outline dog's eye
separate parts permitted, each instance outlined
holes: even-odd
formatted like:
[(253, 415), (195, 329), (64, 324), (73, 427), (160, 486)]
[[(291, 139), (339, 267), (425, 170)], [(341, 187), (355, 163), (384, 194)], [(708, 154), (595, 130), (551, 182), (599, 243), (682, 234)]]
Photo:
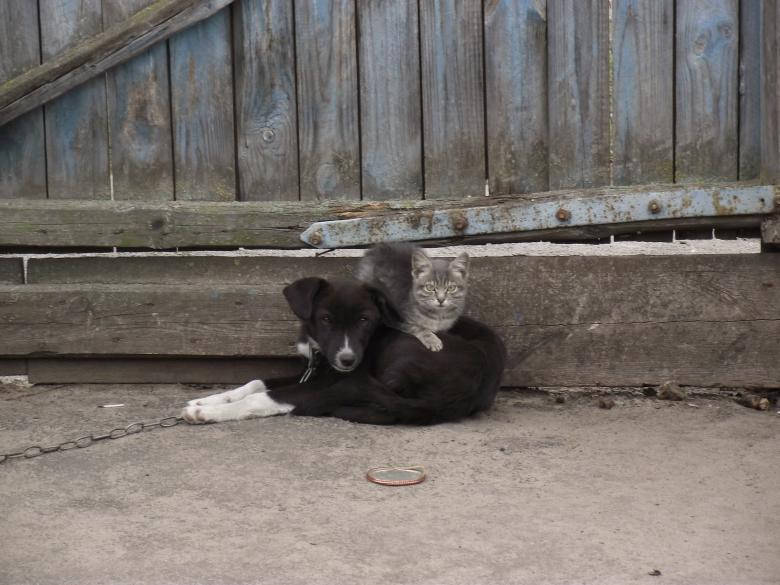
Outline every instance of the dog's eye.
[(330, 324), (331, 322), (332, 321), (330, 316), (328, 315), (324, 315), (320, 318), (323, 323)]
[(365, 324), (369, 322), (370, 320), (367, 316), (363, 315), (361, 317), (360, 315), (359, 321), (362, 323), (360, 324)]

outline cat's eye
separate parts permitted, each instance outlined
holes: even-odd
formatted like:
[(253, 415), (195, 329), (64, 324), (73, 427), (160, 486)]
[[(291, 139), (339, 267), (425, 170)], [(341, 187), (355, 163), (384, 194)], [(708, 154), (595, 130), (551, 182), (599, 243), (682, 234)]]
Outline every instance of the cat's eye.
[(331, 322), (332, 321), (330, 316), (326, 314), (321, 316), (321, 321), (326, 324), (330, 324)]
[(432, 283), (427, 283), (426, 285), (425, 283), (424, 290), (427, 292), (434, 292), (435, 290), (435, 285)]
[(370, 320), (369, 319), (366, 315), (361, 315), (359, 318), (359, 322), (363, 325), (367, 324)]
[(452, 293), (458, 290), (458, 285), (454, 284), (450, 284), (446, 289), (448, 293)]

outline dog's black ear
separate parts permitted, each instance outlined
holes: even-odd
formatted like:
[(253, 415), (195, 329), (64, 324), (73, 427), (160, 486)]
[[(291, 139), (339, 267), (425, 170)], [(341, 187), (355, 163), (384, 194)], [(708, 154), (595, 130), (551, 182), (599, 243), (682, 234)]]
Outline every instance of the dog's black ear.
[(368, 287), (375, 304), (379, 310), (383, 323), (392, 326), (402, 323), (402, 319), (400, 315), (387, 298), (386, 295), (376, 288)]
[(295, 315), (301, 319), (307, 320), (311, 317), (314, 306), (314, 299), (317, 293), (327, 285), (327, 281), (321, 278), (315, 277), (308, 277), (297, 280), (283, 289), (283, 293), (290, 307)]

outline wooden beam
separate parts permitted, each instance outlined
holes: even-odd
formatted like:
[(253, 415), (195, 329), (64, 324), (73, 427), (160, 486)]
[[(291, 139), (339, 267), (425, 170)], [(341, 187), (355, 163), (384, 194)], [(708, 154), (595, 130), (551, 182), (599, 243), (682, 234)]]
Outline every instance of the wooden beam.
[(24, 282), (23, 271), (23, 260), (20, 258), (0, 258), (0, 284), (21, 284)]
[[(55, 383), (156, 383), (243, 384), (250, 380), (299, 375), (304, 367), (302, 358), (280, 359), (248, 358), (244, 359), (222, 358), (166, 358), (158, 359), (150, 358), (130, 359), (93, 358), (61, 359), (30, 359), (27, 373), (30, 383), (38, 384)], [(4, 360), (0, 360), (1, 373)]]
[[(510, 355), (506, 385), (629, 385), (656, 384), (671, 378), (683, 384), (722, 386), (741, 385), (772, 387), (780, 386), (780, 362), (775, 341), (780, 335), (780, 265), (772, 254), (644, 257), (520, 257), (474, 258), (468, 312), (497, 329), (507, 343)], [(105, 284), (32, 284), (0, 287), (0, 355), (23, 358), (194, 358), (291, 357), (298, 327), (280, 292), (285, 284), (306, 274), (347, 275), (356, 259), (316, 258), (283, 259), (289, 264), (286, 272), (277, 273), (268, 258), (204, 258), (166, 259), (153, 267), (140, 266), (138, 260), (111, 270)], [(72, 259), (61, 259), (67, 265), (61, 270), (52, 269), (58, 259), (45, 260), (46, 270), (30, 267), (36, 281), (62, 282), (64, 274), (76, 272)], [(89, 269), (82, 264), (83, 281), (91, 278)], [(91, 271), (97, 275), (105, 263)]]
[(31, 69), (0, 85), (0, 126), (29, 111), (59, 96), (95, 76), (139, 54), (152, 45), (210, 16), (229, 4), (234, 0), (158, 0), (126, 20), (82, 42), (53, 59)]
[[(179, 247), (240, 247), (301, 248), (307, 245), (300, 240), (300, 234), (314, 222), (372, 217), (423, 210), (458, 210), (491, 205), (536, 205), (546, 202), (556, 207), (577, 199), (606, 197), (648, 190), (648, 185), (629, 188), (604, 188), (550, 192), (532, 195), (487, 198), (482, 196), (457, 201), (313, 202), (303, 206), (298, 202), (189, 202), (71, 201), (0, 199), (0, 247), (25, 246), (43, 248), (70, 247), (106, 247), (168, 249)], [(676, 229), (686, 227), (747, 227), (760, 225), (762, 215), (724, 216), (714, 218), (691, 217), (608, 225), (571, 226), (569, 222), (561, 222), (561, 228), (508, 233), (503, 236), (508, 241), (525, 241), (587, 239), (613, 234)], [(477, 243), (485, 239), (496, 242), (498, 235), (465, 237), (457, 234), (451, 237), (429, 239), (432, 244), (459, 242)], [(739, 189), (741, 184), (703, 186), (715, 192), (721, 188)], [(675, 190), (680, 186), (652, 186), (652, 191)]]

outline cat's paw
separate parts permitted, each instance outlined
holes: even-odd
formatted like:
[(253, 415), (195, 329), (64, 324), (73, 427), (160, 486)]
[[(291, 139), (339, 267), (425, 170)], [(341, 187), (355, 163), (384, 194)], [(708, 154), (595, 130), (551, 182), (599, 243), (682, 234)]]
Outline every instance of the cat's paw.
[(443, 344), (439, 337), (433, 332), (426, 332), (418, 337), (421, 342), (428, 350), (436, 352), (440, 351), (443, 347)]

